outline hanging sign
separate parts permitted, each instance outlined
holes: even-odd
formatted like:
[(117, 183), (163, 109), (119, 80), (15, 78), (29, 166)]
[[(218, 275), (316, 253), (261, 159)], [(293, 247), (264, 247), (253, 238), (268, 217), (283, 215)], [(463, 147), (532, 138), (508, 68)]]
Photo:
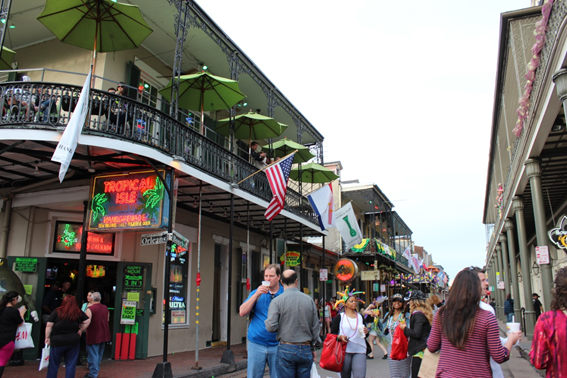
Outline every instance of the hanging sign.
[(549, 254), (549, 250), (548, 246), (536, 246), (536, 256), (537, 264), (540, 265), (545, 264), (549, 264), (550, 262)]
[[(56, 221), (55, 228), (55, 233), (53, 241), (53, 252), (76, 253), (80, 253), (81, 247), (83, 224), (80, 222), (68, 222)], [(88, 254), (113, 255), (114, 253), (114, 233), (99, 233), (89, 232), (87, 236), (87, 247), (86, 249)]]
[(559, 223), (559, 227), (551, 229), (548, 233), (549, 238), (553, 243), (557, 247), (561, 249), (567, 249), (567, 217), (565, 214)]
[(327, 281), (328, 277), (328, 270), (326, 269), (320, 269), (320, 281)]
[(334, 274), (336, 278), (343, 282), (349, 282), (355, 279), (358, 275), (358, 266), (353, 260), (346, 258), (341, 258), (335, 265), (334, 270)]
[(499, 281), (497, 285), (497, 288), (500, 289), (505, 289), (505, 282), (503, 281)]
[(361, 280), (364, 281), (376, 281), (380, 280), (380, 272), (377, 270), (371, 270), (369, 271), (362, 271), (361, 274)]
[(130, 325), (135, 324), (136, 308), (136, 302), (132, 301), (123, 301), (122, 303), (122, 307), (120, 324), (128, 324)]
[(159, 170), (160, 178), (155, 171), (139, 171), (121, 174), (103, 175), (95, 176), (92, 181), (90, 195), (90, 203), (88, 211), (88, 231), (94, 231), (137, 230), (166, 228), (168, 220), (168, 195), (161, 177), (165, 176), (165, 170)]
[(28, 272), (32, 272), (30, 273), (36, 272), (37, 268), (37, 259), (35, 258), (23, 258), (17, 257), (15, 263), (15, 271)]

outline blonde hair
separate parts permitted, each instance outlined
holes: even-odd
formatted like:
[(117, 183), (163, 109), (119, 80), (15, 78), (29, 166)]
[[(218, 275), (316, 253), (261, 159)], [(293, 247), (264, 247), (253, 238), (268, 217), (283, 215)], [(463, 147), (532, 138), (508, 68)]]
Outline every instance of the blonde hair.
[(412, 299), (410, 302), (410, 311), (413, 315), (413, 312), (418, 311), (422, 312), (426, 317), (431, 325), (433, 324), (433, 318), (432, 307), (424, 300)]

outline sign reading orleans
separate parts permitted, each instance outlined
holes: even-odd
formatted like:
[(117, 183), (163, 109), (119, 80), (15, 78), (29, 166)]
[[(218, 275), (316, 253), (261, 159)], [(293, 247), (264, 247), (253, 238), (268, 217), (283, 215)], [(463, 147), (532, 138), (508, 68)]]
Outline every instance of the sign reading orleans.
[[(169, 199), (163, 182), (154, 171), (139, 171), (124, 174), (102, 175), (94, 177), (92, 182), (88, 220), (89, 231), (105, 231), (145, 229), (157, 229), (167, 227), (167, 205)], [(164, 171), (160, 170), (160, 176), (164, 177)]]

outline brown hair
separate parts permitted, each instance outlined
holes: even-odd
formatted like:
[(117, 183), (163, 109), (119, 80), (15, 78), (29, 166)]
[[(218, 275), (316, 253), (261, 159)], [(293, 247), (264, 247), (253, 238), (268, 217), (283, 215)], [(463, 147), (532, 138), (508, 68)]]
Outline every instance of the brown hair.
[(440, 298), (435, 294), (434, 294), (430, 296), (430, 298), (433, 304), (436, 305), (440, 304), (441, 302)]
[(557, 272), (556, 277), (554, 281), (554, 288), (552, 291), (553, 296), (551, 304), (551, 310), (567, 310), (567, 267), (563, 267)]
[(468, 269), (464, 269), (456, 275), (450, 293), (445, 305), (440, 308), (438, 313), (442, 323), (442, 329), (444, 334), (452, 345), (463, 351), (470, 332), (473, 329), (479, 309), (479, 305), (481, 294), (481, 283), (476, 272)]
[(264, 272), (269, 269), (274, 269), (276, 274), (276, 276), (280, 276), (281, 274), (280, 266), (277, 264), (270, 264), (265, 267)]

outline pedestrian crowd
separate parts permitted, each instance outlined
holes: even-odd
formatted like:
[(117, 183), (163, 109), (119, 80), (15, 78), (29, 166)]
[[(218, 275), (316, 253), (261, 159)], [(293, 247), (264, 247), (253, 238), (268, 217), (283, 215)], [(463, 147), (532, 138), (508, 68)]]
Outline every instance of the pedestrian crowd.
[[(398, 293), (389, 298), (380, 296), (359, 310), (359, 304), (365, 304), (358, 295), (365, 293), (347, 289), (327, 303), (314, 299), (298, 290), (298, 279), (295, 270), (280, 271), (279, 265), (273, 264), (265, 267), (263, 283), (249, 295), (240, 308), (240, 316), (249, 316), (248, 341), (248, 378), (262, 378), (267, 364), (270, 377), (284, 378), (316, 376), (315, 365), (315, 350), (323, 347), (320, 363), (322, 367), (332, 366), (343, 377), (363, 378), (367, 376), (367, 359), (373, 359), (377, 347), (383, 351), (383, 359), (388, 359), (389, 372), (372, 372), (372, 376), (388, 376), (392, 378), (466, 377), (483, 378), (504, 378), (500, 364), (508, 360), (513, 347), (520, 343), (522, 331), (509, 331), (506, 338), (501, 338), (493, 304), (489, 301), (488, 282), (483, 269), (474, 266), (461, 270), (454, 279), (446, 303), (436, 295), (428, 296), (419, 290), (411, 290), (405, 297)], [(567, 377), (567, 348), (559, 348), (567, 344), (567, 267), (557, 272), (551, 310), (538, 316), (530, 357), (535, 368), (547, 370), (547, 377)], [(514, 302), (509, 294), (504, 304), (504, 310), (508, 323), (513, 323)], [(335, 361), (326, 362), (326, 348), (335, 348), (330, 351)], [(536, 311), (544, 312), (537, 295), (533, 294), (538, 306)], [(326, 334), (324, 345), (321, 337)]]

